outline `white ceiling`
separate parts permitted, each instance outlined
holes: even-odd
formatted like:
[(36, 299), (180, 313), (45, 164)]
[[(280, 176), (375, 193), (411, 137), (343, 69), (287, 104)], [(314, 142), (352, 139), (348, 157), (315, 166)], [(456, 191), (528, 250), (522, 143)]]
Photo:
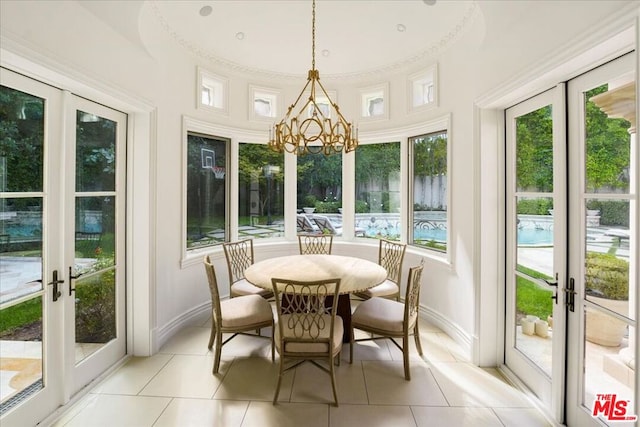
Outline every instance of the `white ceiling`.
[[(133, 42), (143, 45), (144, 36), (139, 33), (143, 21), (153, 20), (183, 47), (207, 59), (251, 72), (282, 76), (304, 76), (311, 67), (311, 0), (266, 0), (204, 1), (137, 0), (133, 1), (79, 1), (83, 6)], [(480, 14), (478, 3), (474, 1), (437, 0), (432, 6), (433, 1), (415, 0), (316, 0), (316, 67), (324, 79), (364, 75), (398, 67), (436, 55), (446, 49), (458, 39)], [(199, 11), (208, 5), (212, 12), (207, 16), (202, 16)], [(398, 31), (398, 25), (404, 26), (404, 31)], [(236, 36), (241, 32), (244, 38)]]

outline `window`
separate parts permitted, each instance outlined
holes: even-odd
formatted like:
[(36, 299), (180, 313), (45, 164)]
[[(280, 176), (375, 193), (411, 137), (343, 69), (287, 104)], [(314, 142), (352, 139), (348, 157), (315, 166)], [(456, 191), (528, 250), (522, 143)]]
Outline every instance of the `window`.
[(240, 143), (239, 148), (239, 183), (238, 230), (239, 238), (249, 237), (258, 238), (280, 237), (284, 235), (284, 155), (270, 150), (267, 145), (262, 144)]
[(371, 87), (360, 89), (360, 97), (361, 111), (360, 115), (362, 120), (372, 120), (387, 119), (389, 118), (388, 97), (388, 83), (383, 84)]
[(227, 139), (190, 132), (187, 133), (187, 143), (186, 166), (187, 172), (186, 187), (186, 246), (187, 250), (211, 246), (227, 240), (226, 216), (227, 208), (227, 163), (228, 151), (230, 143)]
[(198, 108), (202, 108), (226, 114), (228, 112), (227, 93), (227, 79), (202, 69), (198, 68), (197, 104)]
[(410, 138), (410, 145), (412, 164), (412, 170), (410, 176), (410, 183), (412, 187), (410, 194), (410, 202), (413, 208), (411, 213), (412, 231), (408, 241), (414, 245), (431, 249), (442, 252), (447, 252), (448, 238), (448, 189), (449, 185), (448, 174), (448, 154), (447, 131), (441, 131)]
[(400, 142), (360, 145), (355, 152), (355, 235), (370, 238), (383, 238), (391, 240), (400, 240), (401, 223), (400, 214), (401, 193), (400, 188)]
[(298, 232), (311, 232), (330, 233), (336, 235), (342, 235), (342, 154), (325, 155), (321, 153), (297, 157), (297, 203), (298, 213), (306, 216), (309, 221), (304, 221), (305, 225), (298, 220)]
[(280, 100), (279, 91), (274, 89), (258, 87), (249, 84), (249, 119), (252, 120), (272, 121), (279, 114), (280, 108), (279, 104)]
[(434, 65), (423, 71), (410, 76), (409, 81), (409, 98), (410, 102), (409, 109), (415, 111), (420, 110), (426, 107), (436, 106), (438, 101), (437, 66)]

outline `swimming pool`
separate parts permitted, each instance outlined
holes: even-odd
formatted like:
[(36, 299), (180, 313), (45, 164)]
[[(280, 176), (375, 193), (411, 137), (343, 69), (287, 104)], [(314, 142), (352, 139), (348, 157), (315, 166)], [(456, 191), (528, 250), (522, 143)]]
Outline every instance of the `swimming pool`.
[[(541, 246), (553, 244), (553, 230), (545, 229), (526, 228), (517, 230), (518, 246)], [(446, 242), (447, 234), (447, 230), (440, 228), (423, 229), (414, 229), (414, 240)], [(371, 227), (365, 230), (366, 237), (389, 237), (398, 238), (400, 233), (399, 229), (395, 227), (377, 228)]]

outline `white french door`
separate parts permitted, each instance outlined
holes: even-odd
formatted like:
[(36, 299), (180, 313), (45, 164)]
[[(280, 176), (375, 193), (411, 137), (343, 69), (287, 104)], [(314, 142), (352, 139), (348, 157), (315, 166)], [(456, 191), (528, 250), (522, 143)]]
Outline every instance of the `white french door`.
[(559, 86), (506, 110), (506, 251), (506, 288), (505, 363), (536, 395), (549, 412), (557, 419), (563, 419), (565, 337), (565, 320), (562, 293), (558, 290), (564, 288), (566, 243), (565, 167), (564, 84)]
[(68, 401), (70, 397), (125, 355), (125, 205), (125, 179), (126, 115), (4, 69), (0, 69), (0, 425), (5, 426), (35, 425)]
[(638, 141), (636, 137), (635, 53), (630, 53), (508, 109), (506, 115), (506, 291), (505, 364), (537, 397), (548, 413), (558, 422), (573, 426), (636, 425), (637, 372), (635, 368), (638, 277)]
[(637, 414), (636, 336), (638, 277), (638, 151), (635, 76), (635, 53), (631, 53), (570, 81), (568, 85), (569, 129), (569, 206), (568, 220), (570, 237), (568, 271), (569, 283), (575, 289), (574, 304), (568, 312), (568, 341), (567, 420), (573, 425), (637, 425), (632, 420)]

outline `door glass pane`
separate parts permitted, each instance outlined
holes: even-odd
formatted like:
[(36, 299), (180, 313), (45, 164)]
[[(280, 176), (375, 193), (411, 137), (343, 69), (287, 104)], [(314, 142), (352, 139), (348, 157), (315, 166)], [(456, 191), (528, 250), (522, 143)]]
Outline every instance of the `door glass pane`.
[[(552, 312), (553, 306), (552, 291), (542, 286), (537, 282), (521, 275), (516, 275), (516, 315), (515, 319), (516, 347), (520, 351), (550, 377), (552, 366), (552, 335), (553, 325)], [(529, 273), (536, 274), (535, 270)]]
[[(598, 400), (599, 404), (603, 405), (597, 414), (599, 418), (607, 423), (605, 419), (606, 412), (605, 408), (606, 402), (604, 396), (608, 395), (610, 401), (613, 395), (616, 402), (627, 402), (627, 415), (636, 414), (634, 390), (635, 382), (635, 360), (633, 338), (635, 332), (627, 323), (613, 317), (595, 308), (585, 307), (585, 323), (584, 387), (582, 395), (582, 403), (591, 414), (594, 409), (594, 401)], [(608, 425), (631, 425), (632, 423), (619, 423), (615, 422)]]
[(36, 297), (0, 310), (0, 415), (19, 403), (24, 397), (42, 388), (43, 384), (43, 332), (42, 317), (43, 309), (41, 296)]
[(109, 268), (75, 280), (75, 312), (76, 316), (75, 327), (76, 334), (75, 359), (77, 363), (101, 348), (105, 344), (116, 338), (116, 303), (115, 268)]
[(111, 120), (78, 110), (76, 125), (76, 191), (115, 191), (115, 161), (116, 155), (115, 151), (117, 123)]
[(42, 283), (38, 282), (42, 277), (42, 198), (7, 198), (0, 200), (0, 304), (42, 289)]
[(585, 246), (586, 250), (585, 265), (585, 295), (586, 299), (624, 316), (635, 319), (634, 311), (629, 305), (630, 238), (629, 219), (629, 201), (619, 200), (588, 199), (586, 203), (586, 237)]
[(44, 99), (2, 86), (0, 90), (0, 193), (14, 193), (0, 199), (0, 416), (43, 387), (43, 301), (40, 293), (43, 288), (43, 197), (14, 197), (19, 193), (40, 193), (43, 189), (44, 134), (45, 124), (44, 118), (45, 104)]
[(538, 277), (550, 279), (553, 277), (554, 265), (553, 266), (554, 248), (553, 215), (553, 199), (549, 197), (517, 197), (516, 235), (517, 241), (516, 247), (517, 253), (517, 270), (529, 274), (533, 271), (532, 277)]
[[(37, 192), (42, 191), (43, 152), (44, 134), (44, 99), (33, 96), (1, 85), (0, 90), (0, 192)], [(0, 218), (0, 222), (4, 219)]]
[(553, 156), (552, 107), (549, 105), (516, 118), (516, 185), (517, 191), (540, 192), (553, 192)]
[(635, 105), (635, 84), (631, 83), (620, 86), (606, 84), (586, 92), (585, 97), (586, 103), (585, 107), (586, 121), (585, 125), (586, 191), (594, 193), (628, 193), (630, 180), (630, 157), (631, 124), (629, 120), (635, 121), (635, 108), (628, 107)]
[(82, 276), (74, 281), (75, 288), (76, 324), (76, 362), (80, 361), (116, 337), (115, 320), (116, 316), (115, 295), (115, 262), (116, 256), (115, 233), (115, 197), (77, 197), (76, 202), (75, 265), (75, 274)]
[(241, 238), (250, 236), (257, 238), (280, 237), (284, 235), (284, 155), (271, 150), (267, 145), (260, 144), (240, 143), (239, 148), (239, 228), (238, 233)]

